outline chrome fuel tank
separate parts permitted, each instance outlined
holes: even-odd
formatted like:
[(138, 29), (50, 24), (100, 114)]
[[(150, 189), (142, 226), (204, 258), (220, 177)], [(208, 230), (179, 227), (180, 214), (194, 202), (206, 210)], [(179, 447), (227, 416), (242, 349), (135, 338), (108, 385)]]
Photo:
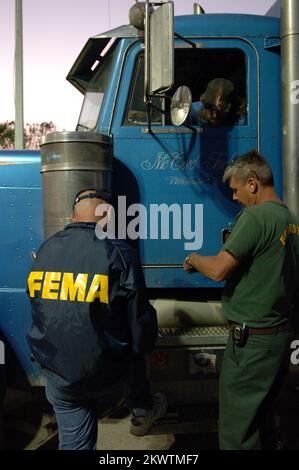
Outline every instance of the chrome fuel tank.
[(44, 235), (45, 239), (61, 229), (71, 221), (72, 205), (75, 196), (81, 189), (94, 188), (111, 194), (112, 168), (112, 140), (108, 136), (96, 133), (78, 132), (61, 132), (48, 134), (42, 138), (41, 147), (41, 166), (43, 194)]

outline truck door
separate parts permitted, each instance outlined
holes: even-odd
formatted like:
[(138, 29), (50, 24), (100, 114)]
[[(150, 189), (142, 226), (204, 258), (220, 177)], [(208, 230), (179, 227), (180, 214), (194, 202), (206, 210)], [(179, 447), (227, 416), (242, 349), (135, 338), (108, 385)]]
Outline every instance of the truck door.
[(154, 97), (151, 113), (151, 130), (147, 124), (146, 109), (143, 101), (144, 55), (139, 43), (135, 43), (127, 52), (119, 87), (118, 96), (111, 129), (114, 140), (115, 172), (116, 178), (115, 189), (118, 194), (126, 196), (126, 205), (131, 207), (131, 217), (139, 208), (130, 204), (139, 204), (142, 212), (142, 221), (147, 220), (141, 229), (135, 225), (139, 251), (145, 270), (148, 285), (152, 287), (184, 287), (193, 286), (210, 287), (212, 282), (200, 276), (191, 279), (181, 269), (182, 261), (188, 252), (200, 250), (202, 254), (215, 254), (221, 246), (222, 231), (229, 226), (239, 208), (231, 200), (231, 196), (221, 181), (224, 168), (233, 157), (254, 148), (259, 149), (259, 79), (258, 58), (255, 48), (247, 41), (240, 39), (224, 38), (194, 39), (195, 48), (178, 39), (175, 46), (175, 85), (169, 96), (178, 86), (187, 85), (191, 90), (194, 101), (199, 101), (209, 82), (215, 78), (226, 78), (234, 83), (234, 121), (217, 126), (195, 124), (192, 129), (185, 126), (176, 127), (170, 123), (170, 100), (166, 97)]

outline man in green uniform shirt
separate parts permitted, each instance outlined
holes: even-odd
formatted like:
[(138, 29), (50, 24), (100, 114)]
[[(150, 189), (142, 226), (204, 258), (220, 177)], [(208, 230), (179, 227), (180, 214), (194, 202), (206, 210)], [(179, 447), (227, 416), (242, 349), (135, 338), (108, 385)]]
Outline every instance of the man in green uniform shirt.
[(223, 293), (222, 305), (224, 314), (229, 324), (230, 334), (223, 361), (220, 379), (219, 404), (220, 409), (219, 424), (219, 441), (221, 449), (258, 449), (271, 448), (273, 444), (270, 422), (273, 402), (279, 391), (288, 369), (289, 359), (289, 330), (291, 317), (297, 304), (299, 245), (299, 222), (275, 193), (272, 170), (266, 160), (254, 150), (229, 163), (222, 180), (228, 181), (233, 192), (233, 199), (245, 206), (244, 210), (238, 214), (231, 234), (217, 256), (202, 256), (194, 252), (184, 260), (184, 269), (188, 272), (197, 271), (216, 281), (226, 281)]

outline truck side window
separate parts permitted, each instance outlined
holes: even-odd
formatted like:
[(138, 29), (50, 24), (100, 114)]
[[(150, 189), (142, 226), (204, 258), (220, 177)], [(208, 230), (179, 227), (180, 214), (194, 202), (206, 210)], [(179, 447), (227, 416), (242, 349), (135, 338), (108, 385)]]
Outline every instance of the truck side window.
[[(182, 85), (186, 85), (191, 89), (192, 97), (194, 114), (191, 118), (196, 118), (191, 124), (197, 126), (205, 126), (246, 125), (248, 118), (247, 81), (247, 77), (246, 54), (240, 49), (229, 48), (184, 49), (175, 49), (175, 82), (174, 89)], [(218, 104), (218, 99), (222, 105), (223, 114), (220, 113), (218, 120), (210, 120), (210, 115)], [(221, 90), (220, 84), (224, 84), (224, 90), (222, 96), (218, 97)]]
[[(191, 90), (194, 104), (191, 124), (195, 126), (210, 125), (209, 122), (197, 118), (198, 112), (203, 106), (202, 99), (207, 96), (206, 91), (210, 83), (214, 83), (214, 79), (223, 79), (233, 84), (233, 90), (227, 99), (226, 114), (225, 119), (219, 120), (213, 126), (238, 125), (246, 125), (248, 121), (247, 76), (247, 62), (245, 53), (241, 49), (233, 48), (211, 48), (201, 49), (175, 48), (175, 83), (172, 91), (166, 92), (170, 97), (180, 85), (187, 85)], [(140, 55), (137, 61), (124, 123), (126, 125), (147, 125), (146, 107), (143, 100), (144, 92), (144, 57)], [(151, 118), (152, 125), (171, 125), (170, 114), (170, 100), (154, 97)], [(212, 108), (214, 103), (207, 103), (207, 107)], [(165, 106), (164, 111), (161, 109)]]
[[(125, 119), (125, 125), (147, 125), (147, 117), (146, 106), (144, 102), (144, 58), (143, 54), (138, 57), (137, 64), (134, 76), (133, 83), (129, 99), (129, 103)], [(152, 101), (151, 117), (151, 121), (152, 125), (162, 125), (162, 99), (158, 97), (154, 97)]]

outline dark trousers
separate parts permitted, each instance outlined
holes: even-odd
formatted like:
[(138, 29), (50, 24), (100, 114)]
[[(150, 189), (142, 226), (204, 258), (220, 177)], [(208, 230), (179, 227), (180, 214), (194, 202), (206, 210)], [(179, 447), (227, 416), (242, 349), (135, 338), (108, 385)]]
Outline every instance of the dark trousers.
[(265, 335), (256, 335), (252, 334), (248, 336), (246, 345), (242, 347), (235, 345), (231, 336), (229, 338), (222, 365), (220, 380), (219, 405), (220, 414), (219, 419), (219, 443), (221, 449), (232, 450), (247, 450), (272, 448), (273, 444), (273, 404), (279, 392), (288, 370), (289, 358), (289, 334), (286, 330), (275, 334)]
[(146, 360), (144, 355), (139, 355), (135, 354), (130, 364), (129, 369), (128, 375), (124, 383), (124, 397), (127, 405), (129, 409), (138, 408), (151, 409), (153, 405), (152, 395), (149, 382), (147, 377), (146, 370)]

